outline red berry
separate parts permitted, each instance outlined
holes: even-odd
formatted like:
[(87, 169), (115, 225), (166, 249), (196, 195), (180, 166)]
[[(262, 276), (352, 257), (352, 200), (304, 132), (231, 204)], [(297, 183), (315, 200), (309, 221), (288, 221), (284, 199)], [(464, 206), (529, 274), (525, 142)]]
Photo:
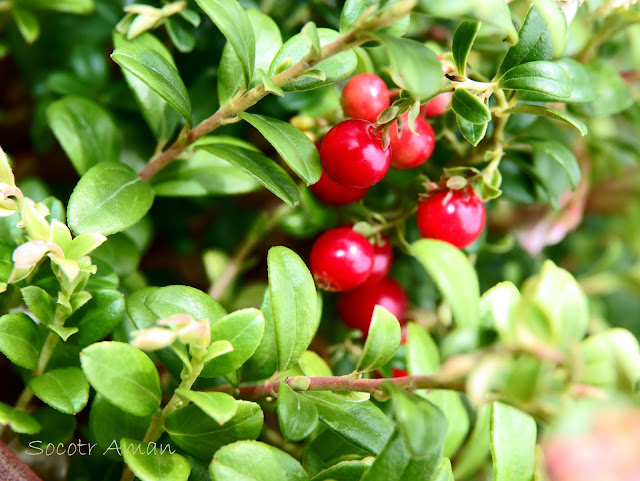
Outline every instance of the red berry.
[(464, 248), (470, 245), (478, 238), (484, 227), (486, 214), (483, 201), (469, 186), (462, 190), (443, 190), (436, 193), (419, 203), (417, 218), (418, 227), (423, 237), (438, 239), (448, 242), (459, 248)]
[(342, 93), (341, 103), (346, 116), (357, 119), (363, 119), (371, 122), (375, 122), (379, 114), (385, 109), (390, 106), (390, 98), (388, 88), (382, 79), (374, 74), (364, 73), (355, 76), (347, 83)]
[(435, 135), (433, 129), (427, 121), (420, 117), (415, 118), (414, 126), (415, 134), (409, 129), (408, 120), (408, 116), (406, 113), (402, 118), (403, 123), (402, 132), (402, 136), (398, 138), (397, 121), (395, 121), (390, 130), (390, 141), (392, 156), (392, 166), (397, 169), (406, 169), (416, 167), (427, 161), (432, 154), (435, 146)]
[(409, 376), (409, 375), (408, 371), (394, 367), (393, 369), (392, 367), (392, 377), (396, 378), (397, 377), (405, 377)]
[(380, 234), (380, 243), (378, 243), (376, 239), (373, 244), (374, 258), (374, 262), (372, 271), (369, 277), (365, 282), (362, 287), (366, 286), (371, 287), (378, 283), (385, 277), (386, 277), (393, 263), (393, 250), (388, 238), (384, 234)]
[(385, 175), (390, 167), (391, 157), (391, 152), (389, 148), (383, 149), (380, 136), (373, 133), (374, 125), (368, 121), (351, 119), (342, 122), (331, 128), (325, 137), (320, 148), (320, 153), (323, 169), (327, 176), (340, 185), (353, 188), (367, 188), (379, 182)]
[(437, 95), (426, 103), (421, 109), (421, 113), (427, 117), (436, 117), (444, 114), (450, 105), (453, 93), (451, 92), (446, 92)]
[(310, 189), (316, 197), (325, 204), (333, 206), (342, 206), (359, 200), (367, 194), (368, 189), (364, 189), (345, 187), (342, 186), (333, 181), (323, 172), (318, 182), (310, 186)]
[(310, 269), (318, 285), (322, 288), (329, 291), (342, 291), (355, 288), (366, 281), (372, 271), (374, 260), (374, 250), (366, 237), (349, 227), (340, 227), (328, 231), (323, 234), (314, 242), (310, 254)]
[(392, 279), (387, 277), (382, 280), (373, 286), (365, 286), (342, 294), (338, 302), (338, 311), (340, 316), (344, 322), (349, 328), (361, 330), (365, 335), (368, 331), (375, 306), (380, 305), (384, 307), (396, 316), (401, 323), (403, 322), (408, 305), (408, 301), (407, 296), (402, 286)]

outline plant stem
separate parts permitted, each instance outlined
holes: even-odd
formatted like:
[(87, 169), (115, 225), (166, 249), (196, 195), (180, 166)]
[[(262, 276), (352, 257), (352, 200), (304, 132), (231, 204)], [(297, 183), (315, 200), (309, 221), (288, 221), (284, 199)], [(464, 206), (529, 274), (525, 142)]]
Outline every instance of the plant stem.
[[(238, 121), (237, 115), (251, 107), (264, 97), (270, 93), (260, 84), (231, 100), (211, 116), (200, 123), (187, 132), (185, 136), (179, 136), (172, 146), (152, 158), (146, 166), (138, 174), (141, 179), (148, 181), (163, 168), (178, 157), (187, 147), (202, 137), (214, 131), (220, 126)], [(272, 79), (275, 84), (281, 87), (295, 80), (308, 70), (322, 61), (337, 54), (351, 49), (369, 40), (368, 36), (359, 34), (369, 30), (377, 30), (390, 25), (406, 15), (415, 6), (416, 0), (405, 0), (373, 17), (361, 22), (350, 32), (340, 37), (336, 40), (322, 47), (319, 57), (315, 59), (304, 58), (284, 71), (276, 75)]]

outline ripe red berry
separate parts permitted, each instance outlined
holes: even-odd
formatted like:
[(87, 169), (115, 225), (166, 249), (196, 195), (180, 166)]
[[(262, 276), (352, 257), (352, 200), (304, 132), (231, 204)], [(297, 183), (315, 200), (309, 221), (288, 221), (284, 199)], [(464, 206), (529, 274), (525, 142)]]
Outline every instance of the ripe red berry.
[(444, 190), (437, 192), (419, 204), (417, 215), (417, 221), (419, 229), (423, 237), (438, 239), (448, 242), (459, 248), (464, 248), (470, 245), (478, 238), (484, 227), (486, 214), (483, 201), (470, 187), (460, 190)]
[(342, 294), (338, 302), (338, 311), (341, 318), (349, 328), (361, 330), (365, 335), (367, 334), (375, 306), (380, 305), (384, 307), (396, 316), (401, 323), (403, 322), (408, 305), (408, 301), (407, 296), (402, 286), (392, 279), (387, 277), (382, 280), (373, 286), (366, 286), (358, 288)]
[(385, 109), (390, 106), (390, 96), (387, 86), (381, 78), (373, 74), (363, 73), (355, 76), (347, 83), (342, 93), (341, 103), (346, 116), (356, 119), (363, 119), (371, 122), (375, 122), (379, 114)]
[(374, 258), (374, 262), (372, 271), (369, 277), (362, 286), (372, 287), (386, 277), (393, 263), (393, 250), (388, 238), (384, 234), (380, 234), (380, 243), (375, 238), (373, 244)]
[(444, 114), (450, 105), (453, 93), (451, 92), (445, 92), (437, 95), (426, 103), (421, 109), (421, 113), (427, 117), (436, 117)]
[(374, 260), (374, 250), (366, 237), (349, 227), (340, 227), (328, 231), (323, 234), (314, 242), (310, 254), (310, 269), (319, 287), (329, 291), (342, 291), (352, 289), (360, 285), (366, 281), (372, 271)]
[(415, 118), (414, 126), (415, 134), (409, 129), (408, 122), (408, 116), (406, 113), (403, 117), (402, 137), (398, 137), (397, 121), (393, 124), (390, 130), (390, 141), (392, 156), (392, 166), (397, 169), (405, 169), (417, 167), (427, 161), (432, 154), (435, 146), (435, 135), (433, 130), (429, 123), (424, 119), (420, 117)]
[(315, 196), (318, 199), (325, 204), (333, 206), (342, 206), (359, 200), (367, 194), (368, 189), (364, 189), (345, 187), (342, 186), (333, 181), (323, 172), (318, 182), (310, 186), (310, 189)]
[(397, 377), (405, 377), (409, 376), (409, 375), (408, 371), (394, 367), (393, 369), (392, 367), (392, 377), (396, 378)]
[(374, 125), (368, 121), (351, 119), (342, 122), (331, 128), (325, 137), (320, 148), (321, 161), (325, 173), (333, 181), (345, 187), (358, 188), (368, 188), (379, 182), (387, 172), (390, 166), (391, 158), (391, 148), (383, 149), (380, 136), (373, 133)]

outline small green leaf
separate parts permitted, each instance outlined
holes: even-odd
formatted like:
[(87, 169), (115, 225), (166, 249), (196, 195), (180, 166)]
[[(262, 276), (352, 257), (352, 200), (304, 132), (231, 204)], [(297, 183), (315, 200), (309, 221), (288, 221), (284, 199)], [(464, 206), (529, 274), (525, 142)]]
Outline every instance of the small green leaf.
[(485, 136), (487, 131), (488, 123), (478, 124), (472, 123), (458, 115), (456, 117), (457, 124), (464, 138), (475, 147), (480, 143)]
[(101, 162), (85, 173), (76, 186), (69, 200), (67, 217), (69, 226), (77, 234), (91, 232), (109, 235), (123, 230), (135, 224), (148, 212), (153, 202), (154, 195), (153, 190), (147, 183), (143, 182), (129, 166), (116, 162)]
[(140, 441), (125, 438), (120, 441), (120, 449), (122, 453), (123, 459), (126, 464), (140, 481), (161, 481), (167, 479), (174, 481), (187, 481), (191, 472), (191, 466), (187, 459), (180, 455), (169, 452), (165, 452), (166, 446), (158, 445), (154, 442), (148, 444)]
[(275, 334), (271, 302), (269, 289), (266, 289), (260, 309), (265, 319), (265, 330), (260, 344), (251, 358), (247, 361), (243, 367), (243, 373), (247, 379), (262, 379), (267, 378), (276, 372), (278, 363), (278, 359), (276, 347)]
[(296, 184), (282, 168), (270, 159), (259, 153), (249, 150), (228, 145), (203, 145), (198, 147), (226, 161), (243, 169), (268, 189), (289, 205), (293, 207), (298, 204), (299, 193)]
[(549, 108), (536, 105), (527, 105), (521, 104), (510, 108), (504, 111), (504, 113), (514, 113), (531, 114), (550, 118), (568, 123), (577, 129), (583, 136), (587, 134), (588, 130), (587, 126), (581, 121), (566, 113), (557, 111)]
[(433, 478), (432, 477), (432, 481), (454, 481), (451, 462), (449, 458), (444, 457), (441, 462), (437, 472)]
[(536, 61), (519, 65), (512, 68), (503, 75), (498, 82), (499, 88), (518, 90), (532, 91), (565, 99), (569, 98), (571, 94), (571, 81), (567, 72), (561, 67), (553, 62), (543, 61)]
[(625, 80), (621, 78), (617, 70), (607, 61), (601, 58), (596, 58), (584, 64), (590, 79), (589, 85), (594, 95), (594, 100), (588, 103), (572, 104), (569, 107), (570, 111), (578, 115), (590, 117), (605, 116), (609, 116), (620, 112), (630, 107), (634, 102), (629, 85)]
[[(340, 18), (340, 32), (344, 34), (352, 31), (360, 19), (365, 19), (376, 13), (380, 13), (383, 9), (393, 6), (395, 2), (381, 2), (381, 0), (347, 0), (343, 6)], [(409, 27), (410, 15), (408, 15), (393, 24), (381, 30), (381, 32), (391, 35), (400, 37), (406, 33)]]
[(444, 456), (453, 456), (464, 441), (468, 433), (470, 424), (466, 406), (459, 392), (450, 390), (443, 390), (439, 389), (425, 393), (424, 391), (420, 392), (421, 395), (440, 409), (448, 422), (447, 423), (446, 434), (444, 442)]
[(58, 335), (62, 340), (66, 342), (70, 337), (78, 332), (78, 328), (74, 327), (70, 327), (58, 326), (54, 324), (50, 324), (46, 327)]
[(153, 363), (143, 352), (127, 344), (119, 342), (100, 342), (83, 349), (80, 354), (82, 368), (91, 386), (111, 403), (129, 413), (140, 416), (144, 416), (155, 413), (161, 403), (161, 390), (158, 372)]
[(433, 239), (422, 239), (415, 242), (412, 246), (413, 254), (425, 268), (435, 283), (442, 295), (449, 305), (458, 327), (465, 328), (475, 328), (478, 324), (479, 287), (475, 271), (464, 253), (447, 242)]
[(361, 460), (347, 461), (342, 461), (320, 472), (313, 477), (311, 481), (329, 481), (333, 480), (340, 481), (360, 481), (366, 471), (370, 469), (374, 458), (368, 457)]
[(116, 126), (109, 113), (93, 101), (81, 97), (67, 96), (50, 104), (47, 110), (49, 125), (78, 173), (82, 175), (93, 166), (102, 161), (119, 161), (120, 145), (119, 133)]
[(223, 447), (217, 451), (210, 466), (210, 474), (213, 481), (309, 481), (309, 477), (298, 461), (286, 453), (272, 446), (256, 441), (240, 441)]
[(476, 96), (464, 89), (456, 89), (452, 97), (451, 106), (453, 111), (460, 117), (470, 123), (485, 125), (491, 120), (491, 113), (485, 103)]
[(279, 246), (269, 249), (267, 260), (269, 280), (269, 288), (274, 322), (276, 346), (278, 357), (278, 369), (282, 371), (293, 366), (304, 353), (315, 335), (320, 321), (317, 311), (317, 296), (314, 281), (307, 267), (297, 254), (288, 248)]
[(511, 312), (515, 305), (520, 301), (521, 297), (520, 293), (515, 285), (510, 282), (506, 281), (498, 284), (485, 292), (481, 298), (479, 307), (480, 317), (480, 324), (486, 328), (495, 330), (499, 332), (504, 342), (509, 336), (511, 321)]
[(545, 153), (555, 160), (560, 165), (567, 175), (573, 188), (577, 187), (580, 181), (581, 176), (580, 167), (576, 158), (572, 151), (565, 145), (559, 141), (551, 139), (536, 139), (528, 138), (519, 140), (532, 146), (534, 150), (539, 150)]
[[(493, 475), (495, 481), (530, 481), (533, 477), (535, 462), (536, 424), (532, 417), (517, 409), (495, 401), (492, 406), (491, 419), (491, 450), (493, 461)], [(515, 438), (519, 441), (514, 443)]]
[(303, 395), (298, 393), (291, 388), (285, 381), (279, 383), (277, 406), (278, 419), (281, 431), (286, 440), (293, 442), (298, 442), (310, 436), (318, 425), (318, 410), (313, 402)]
[(167, 31), (172, 42), (181, 53), (188, 53), (194, 50), (196, 39), (193, 30), (189, 28), (187, 24), (175, 17), (168, 17), (165, 24)]
[(454, 61), (459, 74), (463, 77), (466, 77), (466, 67), (468, 56), (480, 28), (480, 22), (462, 22), (456, 30), (452, 42), (452, 52)]
[(566, 71), (570, 78), (571, 82), (571, 93), (570, 97), (565, 99), (542, 94), (534, 92), (518, 92), (518, 98), (528, 101), (554, 102), (575, 103), (584, 103), (593, 102), (596, 98), (596, 93), (587, 69), (584, 65), (571, 58), (563, 58), (555, 61), (555, 63), (562, 67)]
[(61, 443), (66, 444), (71, 440), (77, 428), (77, 424), (75, 416), (65, 414), (47, 406), (42, 406), (31, 414), (34, 419), (39, 422), (42, 428), (36, 435), (30, 434), (24, 434), (20, 436), (22, 445), (32, 447), (39, 447), (45, 450), (48, 443), (56, 444)]
[(65, 323), (65, 327), (75, 328), (80, 331), (78, 335), (74, 337), (72, 342), (79, 345), (86, 346), (94, 342), (100, 341), (110, 334), (122, 320), (125, 309), (124, 296), (120, 291), (113, 289), (102, 289), (93, 291), (92, 298), (82, 308), (75, 312)]
[(0, 403), (0, 425), (10, 426), (11, 430), (17, 433), (32, 434), (38, 433), (41, 429), (41, 425), (34, 417), (22, 410), (13, 407), (3, 403)]
[(0, 351), (13, 363), (26, 369), (34, 369), (37, 365), (40, 353), (40, 346), (36, 324), (25, 313), (11, 313), (0, 316)]
[(394, 315), (381, 305), (376, 305), (373, 312), (372, 320), (362, 355), (357, 364), (356, 371), (361, 372), (373, 371), (381, 367), (391, 360), (400, 344), (401, 336), (400, 324)]
[(177, 388), (175, 392), (181, 397), (194, 404), (221, 425), (230, 420), (236, 413), (238, 409), (238, 404), (233, 396), (220, 392), (207, 392), (193, 391), (181, 388)]
[(36, 16), (31, 11), (17, 6), (11, 9), (11, 13), (20, 33), (27, 44), (32, 44), (38, 39), (41, 29), (40, 24)]
[(147, 295), (144, 301), (145, 306), (155, 315), (157, 319), (168, 318), (176, 314), (187, 314), (192, 316), (196, 320), (208, 319), (212, 323), (227, 314), (220, 304), (205, 293), (197, 289), (187, 286), (175, 285), (177, 286), (168, 286), (155, 290)]
[(252, 24), (247, 14), (240, 4), (235, 0), (196, 0), (196, 2), (219, 29), (233, 48), (241, 63), (243, 76), (245, 81), (245, 85), (249, 85), (253, 75), (256, 56), (256, 38)]
[(303, 132), (286, 122), (273, 118), (244, 112), (238, 115), (257, 129), (282, 157), (289, 167), (305, 181), (307, 185), (315, 184), (319, 179), (322, 172), (319, 153), (315, 145)]
[(179, 73), (171, 62), (155, 50), (140, 44), (129, 44), (119, 47), (111, 54), (111, 58), (123, 68), (130, 72), (142, 81), (178, 111), (189, 124), (191, 123), (191, 104), (188, 93)]
[(305, 57), (310, 60), (314, 60), (319, 58), (321, 54), (321, 45), (317, 27), (314, 22), (307, 22), (303, 27), (301, 31), (302, 35), (309, 39), (311, 46), (309, 53)]
[(105, 236), (101, 234), (91, 233), (85, 233), (77, 236), (73, 239), (65, 253), (68, 258), (77, 260), (84, 256), (89, 254), (101, 245), (107, 240)]
[(44, 290), (36, 286), (28, 286), (21, 289), (21, 293), (24, 301), (27, 307), (39, 321), (45, 324), (52, 322), (55, 312), (55, 302), (51, 296)]
[(439, 467), (438, 460), (434, 461), (431, 457), (419, 458), (412, 457), (402, 437), (396, 432), (375, 460), (369, 471), (363, 476), (362, 481), (398, 481), (421, 480), (428, 480), (432, 481)]
[(285, 94), (282, 88), (277, 85), (262, 69), (257, 69), (261, 81), (264, 87), (264, 90), (278, 96), (283, 97)]
[(56, 369), (34, 377), (30, 379), (28, 385), (37, 397), (52, 407), (64, 413), (71, 414), (76, 414), (82, 410), (87, 404), (89, 395), (89, 385), (81, 369), (74, 367)]
[(458, 479), (467, 479), (485, 464), (490, 452), (490, 426), (492, 406), (488, 403), (479, 408), (473, 429), (467, 441), (457, 455), (454, 470), (454, 477)]
[(440, 358), (437, 346), (428, 332), (418, 325), (411, 322), (408, 326), (408, 334), (406, 348), (406, 356), (407, 368), (410, 375), (429, 375), (435, 373), (440, 365)]

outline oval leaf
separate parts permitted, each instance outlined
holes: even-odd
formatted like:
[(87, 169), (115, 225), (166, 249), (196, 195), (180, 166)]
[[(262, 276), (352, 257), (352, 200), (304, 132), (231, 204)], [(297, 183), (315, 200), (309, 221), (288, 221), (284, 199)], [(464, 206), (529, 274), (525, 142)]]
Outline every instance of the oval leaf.
[(220, 392), (207, 392), (193, 391), (181, 388), (177, 388), (175, 392), (181, 397), (191, 402), (197, 406), (208, 415), (222, 425), (229, 420), (236, 414), (238, 407), (236, 400), (231, 395)]
[(456, 30), (452, 42), (452, 52), (454, 61), (459, 74), (463, 77), (466, 77), (466, 67), (468, 56), (480, 28), (480, 22), (463, 22)]
[[(227, 314), (220, 304), (205, 293), (192, 287), (176, 285), (160, 288), (148, 293), (144, 300), (144, 304), (148, 310), (158, 318), (168, 318), (176, 314), (187, 314), (192, 316), (196, 320), (208, 319), (212, 323)], [(140, 314), (144, 315), (144, 311)]]
[(568, 123), (574, 127), (580, 132), (582, 136), (586, 135), (588, 131), (586, 124), (572, 116), (566, 113), (557, 111), (549, 108), (536, 105), (517, 105), (504, 111), (506, 113), (516, 113), (531, 114), (550, 118), (563, 121)]
[(277, 407), (278, 419), (281, 431), (286, 440), (293, 442), (298, 442), (310, 436), (317, 426), (319, 417), (317, 408), (314, 403), (303, 395), (299, 394), (292, 389), (285, 381), (281, 381), (278, 390)]
[(457, 114), (456, 119), (459, 128), (464, 138), (470, 143), (474, 146), (477, 146), (481, 140), (485, 137), (487, 131), (488, 123), (478, 124), (472, 123), (458, 115)]
[(34, 417), (22, 410), (13, 407), (3, 403), (0, 403), (0, 425), (9, 426), (13, 432), (19, 433), (30, 434), (38, 433), (41, 429), (41, 425)]
[(453, 111), (460, 117), (473, 124), (485, 124), (491, 120), (491, 113), (485, 103), (476, 96), (464, 89), (456, 89), (452, 97), (451, 106)]
[(92, 292), (92, 298), (81, 308), (76, 311), (65, 323), (65, 327), (74, 327), (78, 329), (78, 333), (71, 337), (69, 342), (77, 345), (86, 346), (94, 342), (100, 341), (110, 334), (122, 321), (125, 308), (124, 296), (120, 291), (113, 289), (105, 289)]
[(89, 395), (89, 384), (81, 369), (72, 367), (50, 371), (30, 379), (28, 385), (37, 397), (52, 407), (64, 413), (71, 414), (76, 414), (82, 410), (87, 404)]
[(30, 317), (23, 313), (11, 313), (0, 316), (0, 351), (13, 363), (26, 369), (34, 369), (37, 365), (40, 353), (40, 346), (36, 324)]
[(408, 327), (408, 334), (406, 348), (406, 356), (407, 368), (410, 375), (429, 375), (435, 373), (440, 365), (440, 358), (438, 348), (433, 339), (426, 330), (414, 323), (410, 323)]
[(550, 95), (564, 99), (569, 98), (571, 94), (571, 81), (566, 71), (561, 67), (553, 62), (541, 61), (536, 61), (516, 66), (506, 72), (499, 80), (498, 84), (499, 88), (529, 91)]
[[(493, 460), (493, 471), (495, 481), (529, 481), (533, 478), (535, 463), (536, 424), (531, 416), (517, 409), (498, 402), (494, 402), (492, 408), (490, 429), (491, 433), (491, 452)], [(518, 442), (514, 443), (515, 438)]]
[(401, 338), (401, 330), (399, 321), (394, 315), (381, 305), (376, 305), (373, 313), (372, 320), (362, 355), (356, 367), (356, 371), (361, 372), (373, 371), (381, 367), (391, 360), (400, 344)]
[(147, 444), (136, 440), (124, 438), (120, 442), (120, 448), (124, 461), (138, 479), (142, 481), (161, 481), (167, 479), (174, 481), (187, 481), (191, 472), (191, 466), (187, 459), (177, 454), (165, 451), (169, 447), (155, 444), (155, 442)]

